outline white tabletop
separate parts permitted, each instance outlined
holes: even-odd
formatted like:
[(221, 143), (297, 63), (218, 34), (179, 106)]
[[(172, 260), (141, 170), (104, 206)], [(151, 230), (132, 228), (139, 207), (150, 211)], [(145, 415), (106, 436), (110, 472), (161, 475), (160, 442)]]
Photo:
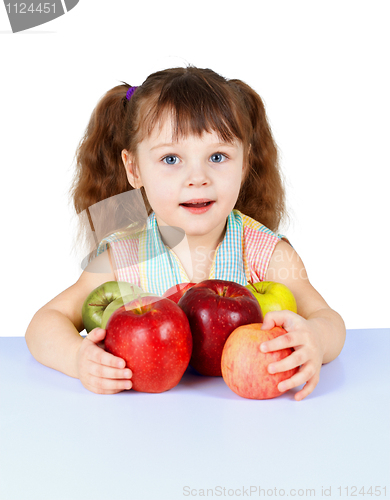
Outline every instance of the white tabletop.
[[(390, 380), (389, 373), (390, 329), (348, 330), (345, 347), (339, 357), (322, 368), (320, 381), (314, 392), (303, 401), (295, 402), (292, 390), (276, 399), (259, 401), (240, 398), (227, 387), (222, 378), (199, 376), (190, 367), (177, 387), (162, 394), (148, 394), (129, 391), (107, 396), (91, 393), (77, 380), (41, 365), (30, 354), (23, 338), (0, 338), (0, 499), (5, 500), (170, 500), (190, 498), (258, 498), (283, 496), (337, 498), (390, 498)], [(362, 496), (362, 486), (366, 491), (372, 486), (372, 494)]]

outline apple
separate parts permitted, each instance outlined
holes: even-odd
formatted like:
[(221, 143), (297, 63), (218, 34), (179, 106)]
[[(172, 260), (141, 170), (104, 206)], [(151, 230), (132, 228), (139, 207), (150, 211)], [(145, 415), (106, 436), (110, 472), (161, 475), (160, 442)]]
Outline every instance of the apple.
[(134, 299), (138, 293), (142, 292), (142, 289), (135, 285), (127, 282), (117, 281), (109, 281), (95, 288), (86, 298), (82, 307), (82, 317), (84, 326), (87, 331), (88, 332), (97, 327), (101, 327), (103, 314), (106, 308), (114, 301), (124, 295), (133, 295)]
[(262, 310), (263, 316), (269, 311), (288, 310), (297, 313), (297, 306), (295, 298), (290, 289), (285, 285), (281, 283), (270, 281), (264, 281), (255, 283), (249, 282), (246, 286), (253, 294), (257, 299)]
[(194, 283), (182, 283), (174, 286), (168, 289), (162, 296), (162, 297), (171, 299), (172, 300), (176, 303), (178, 303), (180, 299), (188, 289), (189, 289), (196, 284)]
[(109, 319), (106, 326), (105, 349), (116, 356), (120, 357), (126, 361), (126, 366), (132, 370), (132, 388), (136, 391), (152, 393), (158, 393), (166, 391), (176, 386), (179, 382), (188, 366), (192, 349), (192, 338), (188, 319), (180, 307), (171, 300), (166, 298), (160, 298), (156, 300), (156, 296), (144, 296), (125, 304), (114, 312)]
[(261, 343), (287, 333), (283, 328), (277, 326), (269, 330), (261, 330), (262, 323), (241, 326), (231, 333), (226, 342), (222, 354), (221, 363), (222, 377), (231, 390), (240, 396), (251, 399), (267, 399), (274, 398), (282, 394), (277, 387), (279, 383), (291, 377), (298, 371), (299, 367), (283, 372), (270, 374), (267, 369), (269, 364), (283, 359), (291, 354), (294, 350), (290, 348), (264, 353), (260, 351)]
[(146, 292), (142, 292), (135, 291), (135, 293), (130, 294), (123, 297), (119, 297), (108, 305), (105, 309), (102, 316), (101, 324), (101, 328), (105, 329), (107, 324), (108, 320), (115, 310), (132, 301), (136, 298), (147, 296), (152, 296), (160, 298), (158, 295)]
[(221, 357), (224, 344), (230, 333), (239, 326), (263, 321), (261, 310), (257, 300), (249, 290), (244, 286), (231, 281), (210, 279), (203, 281), (194, 285), (183, 295), (178, 304), (186, 314), (188, 318), (193, 338), (193, 349), (190, 363), (200, 374), (212, 376), (221, 376)]

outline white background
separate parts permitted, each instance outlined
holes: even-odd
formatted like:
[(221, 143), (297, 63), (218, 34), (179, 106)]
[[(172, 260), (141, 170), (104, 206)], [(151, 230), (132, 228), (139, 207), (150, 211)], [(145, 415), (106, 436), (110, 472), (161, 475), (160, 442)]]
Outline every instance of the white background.
[(289, 227), (282, 228), (305, 263), (311, 282), (330, 305), (342, 315), (348, 328), (389, 328), (389, 233), (389, 88), (389, 2), (385, 1), (204, 1), (188, 3), (182, 1), (148, 2), (81, 0), (72, 11), (52, 22), (18, 34), (12, 34), (4, 6), (0, 6), (0, 50), (1, 56), (0, 137), (2, 240), (1, 248), (2, 276), (1, 297), (3, 322), (0, 336), (23, 336), (34, 313), (43, 305), (76, 281), (81, 272), (80, 260), (70, 253), (76, 218), (66, 196), (72, 178), (75, 151), (98, 99), (109, 89), (123, 80), (132, 85), (140, 85), (150, 73), (169, 67), (191, 64), (212, 69), (228, 78), (241, 78), (262, 96), (280, 153), (281, 163), (286, 180), (291, 221)]

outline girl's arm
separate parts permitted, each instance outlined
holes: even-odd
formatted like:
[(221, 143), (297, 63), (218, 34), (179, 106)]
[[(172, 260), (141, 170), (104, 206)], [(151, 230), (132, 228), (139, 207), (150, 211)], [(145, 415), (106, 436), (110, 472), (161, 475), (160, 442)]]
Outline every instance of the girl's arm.
[(262, 344), (261, 348), (264, 352), (282, 349), (288, 347), (293, 347), (295, 352), (283, 360), (268, 366), (270, 373), (285, 371), (300, 365), (300, 371), (289, 379), (281, 383), (280, 390), (285, 390), (306, 383), (305, 387), (294, 396), (296, 400), (302, 399), (312, 392), (319, 380), (320, 369), (322, 364), (332, 361), (339, 355), (344, 345), (346, 334), (345, 324), (340, 315), (332, 309), (328, 305), (322, 297), (309, 282), (305, 268), (299, 256), (289, 244), (282, 241), (277, 244), (271, 259), (265, 279), (282, 283), (289, 287), (296, 299), (298, 314), (287, 311), (277, 311), (266, 314), (262, 329), (269, 329), (276, 325), (284, 327), (288, 333), (277, 338)]
[(97, 345), (105, 338), (105, 330), (99, 329), (94, 329), (84, 338), (79, 334), (84, 328), (82, 317), (82, 306), (89, 293), (95, 288), (106, 282), (116, 280), (109, 261), (108, 252), (104, 252), (92, 262), (81, 275), (77, 282), (61, 293), (36, 312), (27, 329), (25, 336), (27, 345), (32, 355), (41, 363), (75, 378), (79, 378), (85, 387), (94, 392), (105, 393), (114, 393), (129, 387), (129, 370), (124, 370), (125, 362), (121, 358), (115, 357)]

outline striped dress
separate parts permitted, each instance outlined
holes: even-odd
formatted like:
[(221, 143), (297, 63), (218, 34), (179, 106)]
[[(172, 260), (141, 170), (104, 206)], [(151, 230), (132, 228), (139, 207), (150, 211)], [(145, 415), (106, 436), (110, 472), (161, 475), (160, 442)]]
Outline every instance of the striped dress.
[[(144, 229), (131, 235), (131, 230), (115, 232), (101, 241), (98, 247), (97, 254), (102, 253), (109, 246), (117, 280), (136, 284), (144, 290), (161, 296), (168, 288), (180, 283), (191, 281), (174, 251), (163, 243), (154, 212), (148, 218)], [(257, 282), (264, 280), (272, 254), (276, 245), (283, 236), (277, 235), (260, 223), (234, 209), (228, 216), (226, 230), (223, 240), (219, 244), (216, 250), (210, 271), (209, 279), (220, 279), (232, 281), (245, 285), (248, 281)]]

